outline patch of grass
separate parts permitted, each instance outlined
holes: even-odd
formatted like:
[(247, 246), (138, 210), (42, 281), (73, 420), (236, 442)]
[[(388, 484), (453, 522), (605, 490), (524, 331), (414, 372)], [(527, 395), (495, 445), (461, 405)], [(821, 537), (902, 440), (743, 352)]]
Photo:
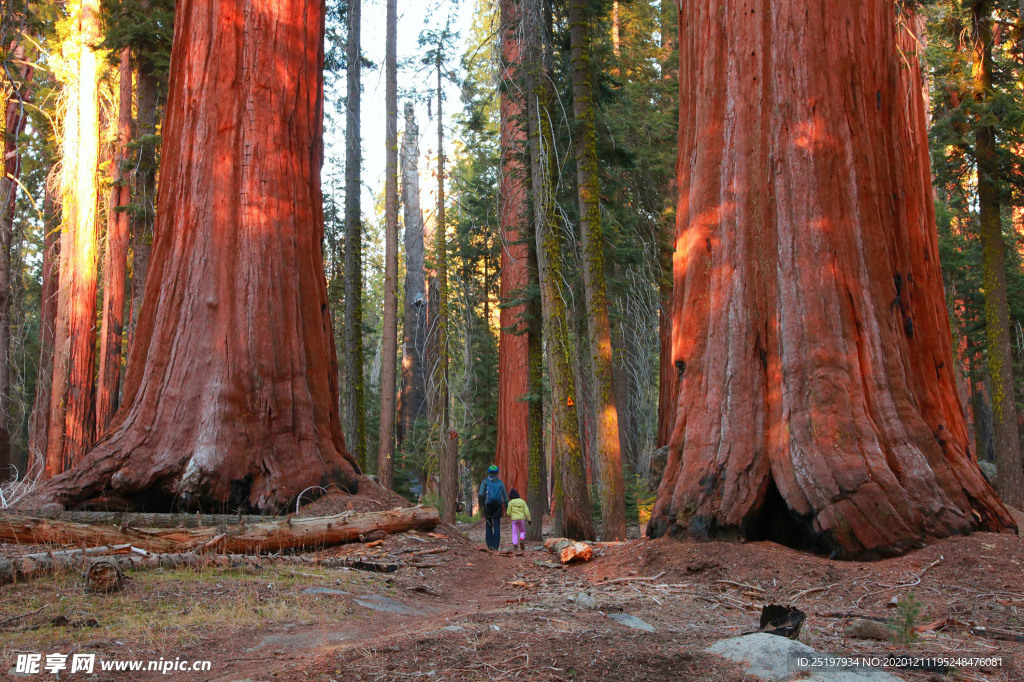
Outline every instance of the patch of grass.
[[(325, 569), (301, 567), (303, 575), (271, 570), (252, 574), (240, 569), (220, 569), (128, 572), (129, 582), (123, 591), (108, 595), (95, 594), (85, 590), (78, 573), (59, 574), (49, 580), (22, 584), (6, 589), (0, 604), (0, 621), (46, 607), (3, 632), (2, 654), (14, 649), (35, 649), (94, 640), (128, 640), (156, 648), (170, 648), (200, 642), (208, 631), (240, 629), (254, 624), (297, 623), (326, 623), (351, 619), (353, 614), (341, 596), (306, 594), (301, 590), (308, 585), (330, 585), (346, 591), (355, 592), (368, 587), (363, 577)], [(53, 625), (53, 618), (63, 615), (72, 625)], [(98, 626), (73, 627), (92, 618)]]

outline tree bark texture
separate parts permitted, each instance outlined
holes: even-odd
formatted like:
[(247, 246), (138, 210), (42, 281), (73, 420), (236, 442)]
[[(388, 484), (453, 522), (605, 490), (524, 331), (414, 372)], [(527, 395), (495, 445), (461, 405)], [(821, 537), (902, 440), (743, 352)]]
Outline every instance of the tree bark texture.
[(112, 185), (107, 225), (103, 296), (103, 312), (100, 339), (99, 374), (96, 401), (96, 438), (100, 438), (118, 409), (122, 358), (121, 354), (125, 299), (125, 280), (128, 250), (129, 228), (129, 214), (124, 210), (130, 203), (130, 188), (120, 168), (127, 158), (127, 147), (131, 137), (132, 111), (132, 74), (129, 49), (124, 47), (120, 57), (119, 80), (118, 137), (116, 154), (111, 165)]
[(593, 540), (595, 535), (590, 513), (590, 503), (583, 452), (581, 447), (569, 337), (569, 321), (560, 285), (564, 281), (562, 260), (563, 248), (558, 232), (553, 180), (555, 166), (553, 133), (547, 108), (550, 96), (545, 75), (547, 61), (541, 36), (545, 33), (533, 28), (543, 26), (541, 0), (523, 0), (524, 34), (527, 39), (527, 59), (529, 66), (529, 94), (528, 130), (531, 160), (531, 180), (538, 274), (540, 285), (543, 329), (546, 342), (552, 421), (552, 464), (553, 494), (556, 513), (556, 525), (563, 536), (578, 540)]
[(42, 275), (39, 336), (40, 352), (36, 388), (29, 427), (29, 457), (26, 475), (34, 478), (43, 472), (47, 445), (47, 433), (51, 404), (52, 379), (54, 352), (54, 341), (60, 256), (60, 241), (54, 218), (55, 210), (52, 192), (47, 188), (44, 195), (42, 228), (43, 232)]
[(502, 161), (499, 192), (499, 229), (501, 242), (500, 313), (496, 463), (507, 486), (525, 492), (528, 486), (529, 466), (529, 404), (525, 399), (529, 392), (529, 333), (525, 300), (527, 294), (529, 249), (526, 237), (529, 216), (528, 189), (529, 178), (524, 158), (527, 151), (527, 134), (524, 110), (525, 92), (522, 77), (523, 45), (523, 26), (520, 0), (502, 0), (500, 4), (501, 67), (500, 82), (500, 142)]
[(21, 163), (21, 153), (19, 139), (27, 120), (26, 104), (29, 94), (29, 85), (34, 73), (34, 65), (25, 63), (25, 48), (19, 41), (8, 50), (15, 63), (13, 70), (7, 73), (17, 79), (4, 101), (3, 127), (0, 131), (0, 146), (3, 150), (2, 173), (0, 177), (0, 482), (6, 479), (15, 472), (10, 468), (12, 423), (11, 410), (11, 309), (14, 296), (12, 272), (11, 253), (14, 231), (14, 218)]
[(411, 102), (405, 105), (405, 130), (402, 146), (402, 188), (404, 212), (404, 239), (406, 271), (405, 280), (405, 304), (403, 330), (402, 371), (402, 391), (400, 400), (398, 441), (402, 444), (407, 436), (411, 436), (416, 419), (426, 417), (426, 384), (424, 365), (427, 341), (427, 301), (425, 285), (425, 264), (423, 218), (421, 213), (418, 162), (419, 155), (418, 132)]
[[(975, 152), (977, 168), (978, 202), (982, 256), (982, 269), (987, 347), (987, 367), (990, 378), (994, 444), (999, 477), (998, 488), (1003, 501), (1018, 508), (1024, 508), (1024, 469), (1015, 401), (1013, 369), (1013, 356), (1007, 298), (1006, 267), (1006, 245), (1003, 237), (1000, 194), (999, 159), (995, 127), (978, 121), (975, 128)], [(974, 96), (986, 119), (992, 118), (993, 56), (992, 2), (988, 0), (975, 0), (971, 7), (973, 51)]]
[(352, 415), (351, 434), (353, 450), (360, 467), (365, 468), (367, 461), (367, 446), (364, 396), (365, 395), (362, 298), (362, 233), (360, 200), (361, 186), (361, 143), (360, 118), (361, 79), (360, 75), (361, 55), (361, 0), (349, 0), (348, 11), (347, 66), (346, 188), (345, 211), (345, 315), (346, 343), (345, 356), (348, 397)]
[(98, 56), (91, 48), (99, 39), (98, 1), (84, 0), (79, 8), (76, 82), (68, 85), (73, 93), (65, 119), (64, 148), (62, 249), (61, 291), (59, 295), (57, 337), (60, 349), (55, 355), (51, 401), (51, 415), (48, 430), (46, 475), (52, 476), (64, 471), (80, 460), (93, 442), (95, 413), (94, 408), (95, 331), (98, 240), (97, 206), (98, 192), (96, 177), (99, 148)]
[(443, 44), (438, 44), (436, 57), (437, 93), (438, 188), (436, 213), (435, 254), (438, 288), (437, 324), (436, 333), (438, 354), (435, 372), (440, 416), (438, 434), (439, 458), (439, 476), (442, 520), (447, 523), (455, 523), (458, 497), (458, 468), (457, 433), (453, 430), (450, 417), (448, 323), (449, 308), (448, 297), (448, 264), (446, 230), (444, 133), (443, 128)]
[(892, 3), (754, 2), (717, 1), (681, 5), (680, 180), (675, 261), (673, 355), (682, 375), (668, 463), (648, 529), (648, 535), (687, 534), (700, 538), (740, 535), (832, 552), (834, 556), (867, 558), (902, 553), (930, 538), (981, 529), (1000, 531), (1016, 527), (970, 457), (968, 438), (956, 390), (948, 318), (944, 303), (923, 126), (907, 129), (907, 106), (923, 116), (920, 88), (910, 88), (895, 43)]
[(378, 480), (385, 489), (393, 487), (396, 410), (397, 310), (398, 303), (396, 283), (398, 266), (397, 243), (398, 217), (398, 187), (397, 90), (397, 0), (387, 0), (386, 59), (386, 142), (385, 217), (385, 268), (381, 382), (380, 397), (380, 420), (378, 454)]
[(603, 540), (625, 540), (625, 518), (624, 487), (618, 417), (613, 383), (611, 334), (605, 283), (603, 231), (601, 221), (599, 175), (596, 149), (595, 106), (592, 93), (591, 26), (593, 20), (586, 0), (570, 0), (569, 5), (574, 116), (575, 120), (575, 146), (582, 254), (582, 265), (586, 304), (587, 332), (594, 382), (595, 441), (600, 471), (600, 486)]
[(323, 225), (321, 191), (324, 5), (318, 0), (266, 0), (254, 6), (232, 1), (211, 7), (195, 0), (178, 3), (153, 258), (124, 389), (124, 404), (111, 425), (108, 436), (71, 471), (49, 482), (31, 502), (71, 505), (107, 493), (131, 500), (140, 508), (165, 510), (175, 504), (187, 508), (276, 510), (289, 506), (304, 488), (334, 482), (355, 491), (358, 467), (345, 449), (337, 407), (337, 368), (321, 252)]

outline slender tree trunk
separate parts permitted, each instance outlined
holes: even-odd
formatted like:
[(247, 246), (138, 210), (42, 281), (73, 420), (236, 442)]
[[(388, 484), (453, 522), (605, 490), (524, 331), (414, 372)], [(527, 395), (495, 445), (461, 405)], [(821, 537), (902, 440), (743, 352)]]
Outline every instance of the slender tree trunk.
[(11, 309), (14, 296), (11, 255), (14, 230), (14, 218), (21, 163), (19, 140), (27, 119), (25, 106), (34, 69), (34, 65), (19, 63), (25, 60), (24, 48), (19, 41), (9, 51), (14, 62), (13, 73), (20, 80), (8, 94), (4, 101), (3, 119), (0, 123), (0, 147), (4, 152), (0, 182), (0, 482), (15, 473), (11, 468), (11, 441), (12, 427), (11, 402)]
[(590, 503), (578, 426), (573, 374), (571, 368), (568, 317), (560, 285), (563, 280), (562, 267), (563, 246), (557, 232), (553, 179), (554, 175), (553, 138), (547, 106), (549, 99), (546, 57), (542, 37), (546, 35), (541, 0), (523, 0), (524, 34), (528, 38), (529, 90), (528, 131), (531, 159), (531, 181), (538, 275), (540, 284), (543, 329), (546, 340), (551, 398), (552, 426), (552, 471), (558, 533), (573, 539), (593, 539), (595, 535), (590, 515)]
[(119, 115), (117, 152), (112, 164), (112, 185), (107, 225), (99, 373), (96, 407), (96, 439), (100, 437), (112, 419), (119, 405), (121, 365), (122, 330), (124, 318), (125, 275), (127, 261), (129, 230), (129, 214), (121, 209), (130, 203), (130, 189), (122, 173), (121, 167), (127, 157), (127, 146), (131, 136), (132, 110), (132, 75), (129, 49), (124, 47), (120, 56)]
[(894, 40), (895, 17), (892, 3), (774, 2), (760, 14), (722, 0), (681, 5), (681, 170), (675, 272), (675, 361), (683, 372), (676, 426), (648, 534), (762, 538), (825, 551), (839, 557), (874, 557), (905, 552), (929, 538), (984, 529), (999, 532), (1016, 526), (973, 462), (955, 382), (948, 318), (943, 296), (933, 204), (927, 178), (923, 125), (907, 128), (908, 107), (923, 116), (920, 88), (909, 87)]
[(403, 329), (402, 378), (398, 439), (399, 443), (404, 443), (407, 437), (411, 437), (416, 420), (425, 416), (426, 387), (424, 364), (427, 340), (427, 300), (425, 286), (424, 241), (423, 219), (420, 207), (418, 162), (419, 153), (418, 132), (411, 103), (406, 103), (405, 110), (406, 121), (402, 149), (402, 188), (404, 212), (404, 241), (406, 257), (405, 294), (405, 309)]
[(574, 112), (576, 127), (577, 178), (583, 262), (582, 267), (586, 298), (588, 337), (594, 376), (595, 422), (597, 457), (600, 464), (600, 488), (603, 529), (602, 535), (605, 540), (625, 539), (624, 489), (618, 419), (613, 384), (611, 335), (605, 282), (603, 233), (601, 223), (599, 178), (596, 149), (595, 114), (592, 90), (590, 25), (593, 19), (588, 8), (588, 0), (570, 0), (569, 4)]
[(621, 53), (620, 22), (620, 9), (618, 0), (613, 0), (611, 10), (611, 33), (613, 53), (616, 58), (620, 57)]
[[(1015, 401), (1012, 350), (1006, 288), (1006, 249), (1002, 229), (998, 151), (995, 126), (978, 122), (975, 131), (975, 151), (978, 181), (978, 200), (983, 271), (987, 349), (987, 365), (992, 384), (991, 396), (994, 440), (999, 478), (999, 493), (1005, 503), (1024, 509), (1024, 470)], [(975, 0), (972, 5), (972, 23), (974, 95), (986, 118), (992, 116), (991, 105), (993, 76), (991, 0)]]
[(29, 426), (29, 462), (26, 475), (33, 477), (39, 476), (43, 471), (47, 446), (47, 433), (51, 404), (52, 379), (54, 352), (54, 340), (60, 257), (60, 240), (55, 218), (56, 209), (53, 204), (53, 196), (47, 188), (44, 195), (42, 228), (43, 232), (42, 276), (39, 335), (40, 353), (35, 396)]
[[(527, 504), (533, 512), (533, 521), (527, 528), (527, 540), (538, 541), (542, 539), (544, 513), (548, 508), (548, 475), (543, 435), (544, 416), (543, 411), (543, 380), (544, 352), (542, 340), (542, 305), (539, 293), (538, 258), (536, 247), (535, 220), (528, 220), (528, 237), (530, 241), (528, 270), (530, 294), (527, 304), (527, 312), (529, 343), (529, 377), (528, 464)], [(531, 157), (531, 169), (536, 169), (540, 159), (534, 161)]]
[[(664, 229), (660, 235), (659, 260), (661, 275), (659, 282), (659, 340), (660, 344), (659, 367), (658, 419), (656, 444), (659, 449), (668, 445), (674, 425), (677, 410), (678, 374), (672, 358), (672, 309), (673, 289), (674, 211), (669, 211), (672, 220), (666, 220)], [(661, 3), (660, 13), (661, 45), (665, 58), (662, 64), (662, 78), (672, 83), (678, 90), (678, 40), (679, 4), (667, 0)], [(667, 190), (669, 196), (674, 196), (676, 186), (674, 177)], [(678, 98), (670, 94), (667, 100), (678, 109)]]
[(58, 319), (50, 421), (48, 428), (46, 475), (52, 476), (68, 469), (82, 457), (92, 443), (94, 432), (94, 377), (96, 332), (95, 327), (98, 241), (97, 236), (97, 191), (96, 175), (99, 147), (98, 57), (91, 48), (99, 39), (98, 1), (85, 0), (81, 5), (77, 19), (79, 42), (75, 88), (76, 92), (66, 115), (64, 138), (64, 157), (61, 291), (58, 300)]
[(527, 135), (524, 111), (525, 93), (521, 70), (523, 58), (521, 0), (502, 0), (500, 4), (501, 66), (500, 105), (501, 127), (500, 141), (502, 161), (499, 192), (499, 227), (501, 243), (500, 315), (496, 462), (501, 470), (503, 480), (508, 487), (524, 491), (528, 489), (529, 463), (529, 405), (525, 399), (530, 390), (529, 327), (526, 318), (529, 248), (526, 238), (527, 222), (529, 218), (528, 193), (529, 178), (523, 156), (527, 153)]
[(345, 275), (346, 376), (349, 383), (347, 388), (353, 417), (352, 429), (353, 449), (360, 467), (365, 468), (367, 463), (367, 448), (364, 391), (364, 363), (362, 299), (362, 239), (360, 197), (361, 189), (361, 144), (360, 119), (361, 80), (360, 76), (361, 56), (361, 0), (348, 0), (347, 72), (346, 184), (345, 220), (346, 228)]
[(396, 408), (397, 318), (397, 295), (396, 284), (398, 264), (397, 252), (398, 204), (397, 73), (397, 0), (387, 0), (386, 73), (386, 168), (385, 191), (385, 270), (381, 380), (380, 397), (380, 421), (378, 455), (378, 475), (380, 484), (389, 490), (393, 486)]
[(437, 266), (438, 294), (437, 338), (438, 358), (438, 380), (440, 416), (439, 441), (441, 452), (439, 457), (440, 475), (441, 518), (446, 523), (455, 523), (458, 494), (458, 473), (457, 433), (451, 428), (449, 391), (448, 304), (448, 269), (445, 204), (445, 162), (443, 129), (442, 46), (438, 45), (436, 62), (437, 90), (438, 175), (437, 216), (435, 239), (435, 255)]
[(336, 357), (327, 298), (322, 253), (323, 219), (320, 171), (322, 161), (324, 5), (318, 0), (278, 0), (250, 13), (239, 0), (213, 5), (197, 0), (178, 0), (152, 264), (125, 383), (124, 401), (103, 441), (71, 470), (47, 483), (30, 504), (86, 502), (100, 495), (151, 510), (166, 510), (175, 505), (186, 508), (279, 510), (289, 507), (306, 487), (336, 482), (354, 492), (359, 468), (345, 451), (337, 405)]
[(134, 338), (134, 333), (139, 316), (144, 293), (152, 247), (156, 197), (156, 148), (152, 140), (156, 133), (158, 99), (156, 78), (152, 72), (152, 66), (139, 59), (136, 74), (136, 113), (137, 133), (141, 141), (137, 152), (138, 156), (133, 182), (132, 197), (136, 207), (131, 220), (131, 301), (128, 326), (128, 360), (130, 361)]

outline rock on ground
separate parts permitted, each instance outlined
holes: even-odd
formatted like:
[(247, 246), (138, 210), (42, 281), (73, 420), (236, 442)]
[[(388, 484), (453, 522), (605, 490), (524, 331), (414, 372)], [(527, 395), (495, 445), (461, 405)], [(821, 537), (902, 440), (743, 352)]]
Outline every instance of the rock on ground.
[(771, 682), (785, 682), (796, 678), (803, 682), (899, 682), (899, 678), (879, 669), (850, 667), (838, 668), (835, 664), (839, 657), (821, 653), (802, 643), (783, 637), (761, 633), (718, 641), (706, 650), (744, 666), (746, 672)]

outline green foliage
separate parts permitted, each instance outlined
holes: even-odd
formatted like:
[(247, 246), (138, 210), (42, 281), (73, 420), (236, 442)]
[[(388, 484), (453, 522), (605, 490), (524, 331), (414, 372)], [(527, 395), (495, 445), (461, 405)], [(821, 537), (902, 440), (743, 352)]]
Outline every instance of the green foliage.
[(101, 0), (100, 7), (104, 31), (104, 37), (100, 47), (111, 52), (109, 56), (112, 64), (119, 59), (118, 54), (123, 47), (130, 49), (140, 68), (157, 76), (164, 90), (170, 65), (170, 55), (174, 29), (174, 16), (175, 0)]
[(1019, 219), (1024, 206), (1024, 156), (1024, 83), (1021, 79), (1022, 46), (1020, 30), (1004, 28), (1020, 23), (1020, 5), (1014, 0), (994, 0), (988, 4), (993, 20), (1003, 27), (993, 44), (993, 88), (983, 100), (975, 96), (974, 87), (971, 3), (961, 0), (934, 0), (921, 7), (927, 20), (928, 48), (926, 52), (932, 108), (930, 139), (941, 265), (957, 353), (962, 372), (969, 377), (980, 458), (994, 459), (991, 429), (986, 416), (990, 397), (983, 387), (988, 378), (986, 322), (975, 154), (976, 134), (981, 127), (994, 127), (998, 154), (996, 165), (1000, 190), (1004, 241), (1008, 244), (1005, 261), (1011, 335), (1017, 360), (1014, 370), (1019, 405), (1024, 376), (1020, 362), (1024, 341), (1024, 276)]
[(907, 645), (914, 642), (919, 638), (916, 630), (923, 607), (920, 601), (913, 593), (909, 593), (905, 599), (899, 601), (894, 615), (889, 624), (890, 628), (893, 632), (893, 638), (897, 644)]

